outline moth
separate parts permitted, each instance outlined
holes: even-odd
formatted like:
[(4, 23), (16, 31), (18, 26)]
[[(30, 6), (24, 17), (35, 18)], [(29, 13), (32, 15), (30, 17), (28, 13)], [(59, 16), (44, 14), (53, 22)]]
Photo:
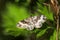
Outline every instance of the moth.
[(18, 28), (24, 28), (28, 30), (33, 30), (35, 28), (41, 28), (43, 23), (46, 21), (46, 17), (43, 15), (39, 15), (41, 16), (32, 16), (28, 18), (18, 22), (17, 27)]

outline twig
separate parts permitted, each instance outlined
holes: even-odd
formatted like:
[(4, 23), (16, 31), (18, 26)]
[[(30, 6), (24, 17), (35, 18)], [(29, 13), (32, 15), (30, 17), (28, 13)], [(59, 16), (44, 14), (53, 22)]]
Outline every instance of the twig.
[(58, 40), (59, 28), (59, 16), (57, 16), (57, 29), (56, 36), (56, 40)]

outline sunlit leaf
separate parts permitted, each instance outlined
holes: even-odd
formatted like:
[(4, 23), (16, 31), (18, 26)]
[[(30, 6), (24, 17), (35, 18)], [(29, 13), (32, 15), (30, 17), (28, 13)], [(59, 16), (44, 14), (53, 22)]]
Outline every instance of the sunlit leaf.
[(38, 12), (39, 12), (47, 17), (47, 19), (51, 20), (55, 20), (53, 18), (53, 14), (50, 10), (50, 6), (47, 6), (49, 7), (42, 5), (44, 4), (37, 3), (38, 5)]

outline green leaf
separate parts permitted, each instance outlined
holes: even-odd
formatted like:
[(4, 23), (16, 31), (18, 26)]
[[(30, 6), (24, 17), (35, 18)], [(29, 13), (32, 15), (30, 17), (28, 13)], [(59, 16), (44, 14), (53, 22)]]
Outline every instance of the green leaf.
[(60, 40), (60, 27), (59, 30), (59, 35), (58, 33), (59, 37), (58, 35), (59, 39)]
[(46, 32), (47, 28), (43, 30), (42, 30), (38, 33), (36, 37), (38, 37), (36, 38), (40, 37)]
[(30, 32), (24, 29), (12, 28), (6, 28), (4, 32), (4, 35), (11, 35), (16, 37), (17, 36), (21, 35), (28, 36), (26, 35), (30, 34)]
[(41, 4), (37, 2), (38, 6), (38, 13), (39, 11), (41, 15), (42, 14), (46, 16), (47, 18), (48, 19), (53, 21), (54, 19), (53, 18), (53, 14), (50, 10), (50, 6), (48, 6), (48, 7)]
[(53, 35), (50, 36), (50, 40), (56, 40), (56, 30), (54, 30)]

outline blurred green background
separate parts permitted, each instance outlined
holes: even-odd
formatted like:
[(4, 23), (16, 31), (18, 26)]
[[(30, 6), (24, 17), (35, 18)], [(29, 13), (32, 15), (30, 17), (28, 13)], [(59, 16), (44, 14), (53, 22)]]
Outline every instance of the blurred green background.
[[(48, 6), (43, 5), (44, 2), (48, 2), (48, 0), (34, 0), (36, 1), (32, 0), (0, 0), (0, 6), (1, 4), (0, 8), (1, 20), (1, 24), (0, 22), (1, 26), (0, 24), (1, 28), (0, 26), (1, 30), (0, 28), (1, 31), (0, 36), (0, 40), (56, 40), (56, 28), (54, 23), (53, 14), (51, 11), (50, 6), (46, 7)], [(38, 29), (35, 29), (31, 31), (30, 30), (22, 29), (18, 29), (16, 26), (18, 22), (31, 16), (32, 15), (33, 16), (37, 15), (41, 15), (41, 14), (45, 15), (47, 17), (47, 21), (43, 24), (42, 28)], [(59, 39), (60, 40), (60, 36)]]

